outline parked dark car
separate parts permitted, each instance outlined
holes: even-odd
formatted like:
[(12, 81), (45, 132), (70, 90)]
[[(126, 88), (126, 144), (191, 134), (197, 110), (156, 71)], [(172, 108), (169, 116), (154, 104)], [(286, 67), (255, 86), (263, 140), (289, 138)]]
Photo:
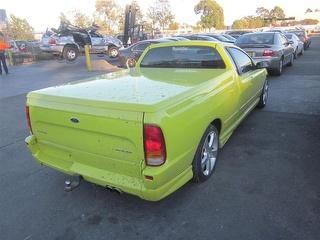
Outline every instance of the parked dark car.
[(235, 38), (230, 35), (225, 33), (226, 34), (220, 34), (223, 36), (228, 39), (234, 43), (236, 40), (236, 38)]
[(206, 35), (202, 35), (198, 34), (200, 35), (193, 34), (195, 35), (190, 35), (180, 36), (186, 38), (190, 40), (208, 41), (219, 42), (220, 42), (220, 41), (212, 37)]
[(264, 31), (267, 32), (276, 32), (280, 33), (285, 34), (285, 31), (280, 29), (271, 29)]
[(231, 40), (227, 38), (220, 34), (208, 33), (209, 34), (205, 34), (205, 35), (213, 38), (218, 40), (218, 41), (230, 43), (233, 43), (237, 40), (233, 38), (235, 40)]
[(248, 33), (252, 33), (252, 31), (244, 30), (232, 30), (228, 31), (225, 33), (231, 36), (236, 39), (238, 38), (242, 35)]
[(268, 61), (268, 73), (271, 75), (282, 75), (283, 66), (287, 65), (292, 67), (294, 59), (294, 49), (291, 42), (281, 33), (277, 32), (260, 32), (258, 33), (253, 33), (245, 34), (239, 37), (236, 42), (236, 45), (240, 47), (246, 51), (248, 55), (256, 61)]
[(190, 40), (184, 37), (178, 36), (174, 36), (172, 37), (167, 37), (161, 38), (165, 40), (176, 41), (188, 41)]
[(154, 44), (165, 42), (169, 42), (172, 40), (166, 39), (153, 39), (151, 40), (144, 40), (131, 45), (130, 47), (124, 48), (119, 49), (119, 53), (118, 56), (120, 63), (120, 67), (126, 67), (130, 68), (134, 67), (137, 61), (143, 52), (149, 45)]
[(292, 33), (293, 33), (297, 35), (301, 42), (302, 41), (304, 44), (304, 49), (306, 50), (310, 47), (311, 43), (311, 39), (307, 34), (305, 30), (291, 30), (287, 32)]

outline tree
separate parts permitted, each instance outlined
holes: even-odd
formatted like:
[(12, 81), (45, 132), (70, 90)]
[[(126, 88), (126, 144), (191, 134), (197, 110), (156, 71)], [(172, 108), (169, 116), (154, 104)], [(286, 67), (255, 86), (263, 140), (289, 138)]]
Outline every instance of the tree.
[(260, 17), (264, 19), (265, 18), (269, 18), (270, 16), (270, 11), (267, 9), (263, 7), (260, 7), (256, 9), (256, 14)]
[(70, 22), (70, 21), (66, 15), (65, 13), (61, 12), (59, 18), (61, 22)]
[(174, 20), (174, 16), (171, 11), (171, 8), (169, 0), (155, 0), (153, 6), (149, 7), (147, 16), (150, 18), (154, 29), (158, 26), (163, 30), (169, 26)]
[(239, 20), (235, 20), (232, 25), (232, 28), (235, 29), (245, 29), (247, 25), (246, 21), (242, 19), (237, 19)]
[(179, 28), (179, 23), (177, 22), (173, 22), (169, 24), (169, 30), (178, 30)]
[(87, 27), (88, 27), (92, 25), (92, 19), (90, 17), (83, 13), (79, 11), (75, 10), (73, 13), (73, 25), (84, 28)]
[(14, 39), (15, 40), (32, 40), (34, 39), (33, 28), (28, 22), (26, 19), (21, 18), (17, 17), (14, 15), (10, 15), (9, 24), (9, 31), (8, 33), (10, 38)]
[(232, 28), (237, 29), (247, 29), (256, 28), (260, 28), (264, 26), (264, 22), (262, 18), (261, 17), (251, 16), (247, 16), (237, 20), (235, 20), (232, 25)]
[(300, 21), (300, 24), (305, 25), (315, 25), (319, 23), (320, 22), (316, 19), (304, 19)]
[(285, 18), (285, 14), (283, 9), (281, 7), (277, 6), (276, 6), (271, 10), (270, 11), (270, 15), (269, 17), (273, 19), (281, 18)]
[(96, 12), (94, 15), (94, 19), (95, 23), (99, 25), (101, 29), (101, 32), (108, 34), (113, 34), (119, 30), (121, 19), (122, 16), (123, 18), (123, 9), (113, 0), (96, 0), (95, 9), (96, 7)]
[(202, 27), (206, 29), (209, 29), (213, 27), (219, 29), (220, 29), (224, 28), (224, 12), (221, 6), (214, 0), (200, 0), (200, 2), (194, 7), (194, 11), (197, 15), (201, 14), (200, 22), (199, 22)]
[(308, 8), (305, 12), (305, 13), (309, 13), (313, 12), (312, 9)]

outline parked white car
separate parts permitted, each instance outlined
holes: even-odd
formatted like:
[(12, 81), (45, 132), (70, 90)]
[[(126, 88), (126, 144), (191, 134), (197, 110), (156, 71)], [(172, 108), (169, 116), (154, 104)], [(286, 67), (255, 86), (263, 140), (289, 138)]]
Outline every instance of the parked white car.
[(285, 34), (288, 39), (292, 42), (292, 45), (295, 51), (294, 53), (294, 57), (297, 58), (298, 55), (303, 55), (304, 51), (304, 43), (298, 38), (296, 34), (292, 33), (287, 33)]

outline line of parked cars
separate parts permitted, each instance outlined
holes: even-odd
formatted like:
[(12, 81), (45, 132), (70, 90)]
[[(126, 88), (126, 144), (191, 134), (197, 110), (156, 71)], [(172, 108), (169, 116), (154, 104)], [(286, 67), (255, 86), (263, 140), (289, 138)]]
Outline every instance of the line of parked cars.
[(269, 75), (274, 75), (278, 76), (282, 74), (283, 68), (285, 66), (292, 66), (295, 59), (299, 56), (304, 54), (304, 51), (310, 47), (311, 40), (304, 30), (294, 30), (284, 31), (276, 29), (272, 29), (264, 32), (255, 32), (243, 30), (229, 31), (223, 34), (209, 33), (197, 34), (181, 35), (170, 37), (140, 41), (126, 48), (121, 48), (118, 55), (120, 62), (120, 66), (129, 68), (134, 67), (140, 56), (147, 47), (154, 44), (171, 41), (185, 41), (196, 40), (201, 41), (224, 42), (234, 44), (245, 50), (248, 55), (255, 61), (265, 61)]

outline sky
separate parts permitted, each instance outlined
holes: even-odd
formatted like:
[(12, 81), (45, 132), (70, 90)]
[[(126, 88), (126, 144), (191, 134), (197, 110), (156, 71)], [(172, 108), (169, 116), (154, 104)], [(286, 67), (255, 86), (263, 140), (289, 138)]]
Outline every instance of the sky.
[[(13, 14), (19, 17), (26, 18), (36, 31), (44, 31), (48, 27), (58, 27), (59, 23), (59, 18), (60, 12), (69, 12), (73, 10), (78, 10), (87, 14), (90, 15), (94, 12), (95, 0), (40, 0), (0, 0), (0, 9), (6, 9), (8, 15)], [(287, 16), (294, 16), (298, 18), (302, 18), (304, 13), (307, 8), (315, 9), (320, 7), (320, 0), (291, 1), (288, 5), (288, 0), (215, 0), (224, 8), (225, 22), (226, 25), (231, 25), (234, 20), (249, 15), (254, 15), (257, 7), (264, 7), (270, 9), (277, 5), (283, 8)], [(173, 13), (179, 23), (195, 24), (199, 20), (199, 16), (195, 15), (193, 8), (200, 0), (170, 0)], [(155, 0), (137, 0), (143, 11), (146, 12), (148, 8)], [(127, 3), (131, 2), (131, 0), (114, 0), (124, 8)]]

